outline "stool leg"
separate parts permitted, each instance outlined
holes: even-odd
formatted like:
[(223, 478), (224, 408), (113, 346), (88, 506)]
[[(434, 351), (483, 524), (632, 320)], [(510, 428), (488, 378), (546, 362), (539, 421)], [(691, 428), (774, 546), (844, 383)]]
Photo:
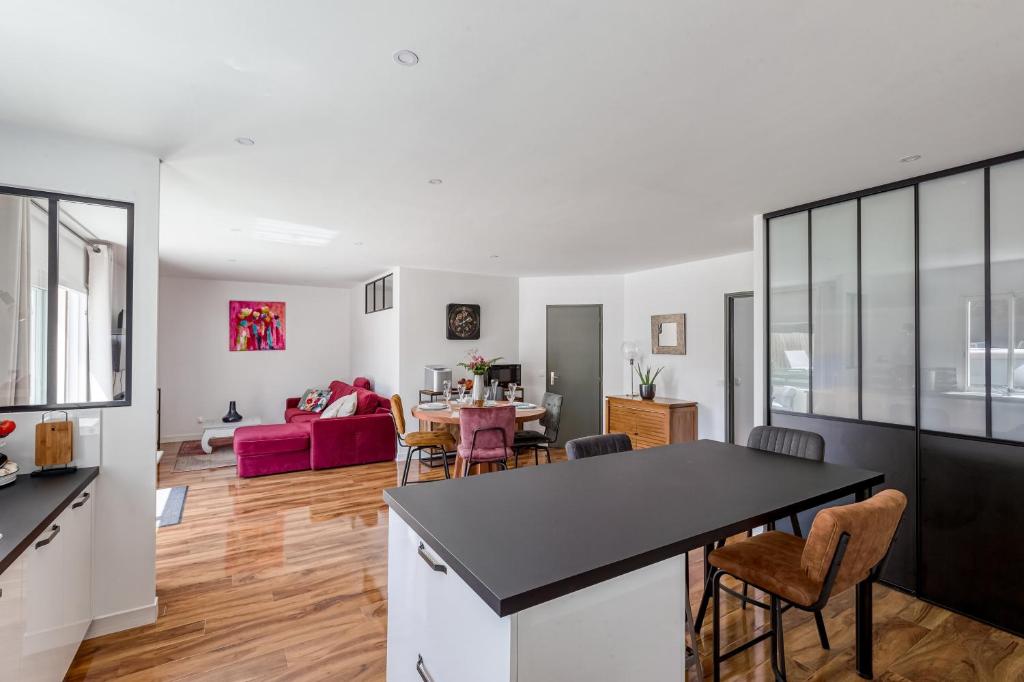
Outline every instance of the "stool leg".
[(720, 665), (721, 661), (720, 652), (720, 593), (719, 591), (721, 579), (723, 573), (719, 571), (715, 571), (710, 578), (711, 585), (708, 586), (714, 590), (714, 600), (712, 616), (713, 620), (712, 627), (713, 646), (712, 648), (713, 678), (714, 682), (720, 682)]
[(445, 479), (450, 479), (451, 477), (449, 469), (448, 456), (448, 452), (442, 446), (442, 456), (444, 469)]
[(830, 649), (830, 645), (823, 618), (821, 611), (817, 611), (814, 613), (820, 642), (823, 649), (828, 650)]

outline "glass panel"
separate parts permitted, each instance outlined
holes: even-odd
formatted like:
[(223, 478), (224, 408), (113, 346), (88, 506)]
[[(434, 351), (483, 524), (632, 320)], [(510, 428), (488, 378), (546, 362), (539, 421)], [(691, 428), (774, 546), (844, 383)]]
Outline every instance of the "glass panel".
[(922, 183), (919, 187), (920, 251), (921, 386), (921, 428), (953, 433), (986, 435), (984, 385), (972, 387), (968, 370), (969, 358), (984, 350), (984, 324), (979, 338), (976, 324), (971, 323), (979, 297), (983, 301), (985, 289), (984, 270), (984, 174), (979, 170)]
[(862, 399), (863, 419), (888, 423), (913, 425), (915, 420), (915, 302), (914, 191), (912, 187), (866, 197), (861, 200), (861, 242)]
[(387, 275), (384, 279), (384, 308), (388, 309), (393, 307), (393, 275)]
[(1024, 441), (1024, 160), (993, 166), (990, 172), (991, 288), (993, 296), (992, 325), (992, 435), (997, 438)]
[(49, 207), (48, 200), (12, 195), (0, 194), (0, 406), (46, 404), (47, 372), (48, 287), (49, 255), (48, 237)]
[(858, 418), (857, 241), (857, 205), (855, 200), (815, 209), (811, 212), (811, 250), (813, 347), (812, 354), (813, 409), (814, 414)]
[(769, 220), (769, 278), (770, 356), (772, 408), (796, 412), (808, 412), (810, 354), (808, 313), (808, 275), (807, 212), (802, 212)]
[(384, 308), (384, 284), (383, 279), (378, 279), (374, 284), (374, 311), (378, 311)]
[(371, 282), (365, 285), (365, 302), (364, 313), (370, 313), (374, 311), (374, 283)]
[(126, 209), (78, 202), (59, 201), (58, 266), (57, 403), (108, 402), (124, 398), (126, 368), (124, 326), (126, 311), (128, 219)]

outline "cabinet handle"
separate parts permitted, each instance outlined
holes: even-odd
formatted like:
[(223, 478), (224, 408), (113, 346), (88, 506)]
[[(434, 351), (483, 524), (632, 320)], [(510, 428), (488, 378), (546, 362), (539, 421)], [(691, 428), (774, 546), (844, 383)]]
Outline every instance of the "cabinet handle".
[(81, 500), (72, 504), (72, 509), (76, 509), (84, 506), (90, 497), (90, 493), (86, 492), (82, 496)]
[(423, 682), (433, 682), (432, 678), (426, 669), (423, 659), (422, 655), (418, 655), (418, 658), (416, 666), (416, 670), (420, 677)]
[(417, 552), (420, 556), (428, 565), (432, 570), (447, 574), (447, 567), (443, 564), (436, 562), (427, 554), (424, 543), (420, 542)]
[(43, 540), (41, 540), (35, 544), (35, 548), (38, 549), (46, 545), (50, 544), (59, 533), (61, 529), (59, 525), (55, 524), (51, 527), (51, 532), (50, 536)]

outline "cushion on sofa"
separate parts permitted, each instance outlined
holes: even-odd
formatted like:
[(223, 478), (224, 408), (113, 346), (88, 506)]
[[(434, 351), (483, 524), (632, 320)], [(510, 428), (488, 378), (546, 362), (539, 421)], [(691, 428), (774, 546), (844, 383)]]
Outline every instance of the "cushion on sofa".
[(368, 390), (373, 390), (373, 386), (371, 381), (367, 378), (363, 377), (357, 377), (353, 380), (352, 385), (356, 388), (362, 388)]
[(360, 388), (354, 389), (357, 396), (357, 400), (356, 415), (363, 415), (375, 413), (379, 400), (378, 395), (369, 390)]
[(340, 380), (334, 380), (328, 385), (331, 393), (328, 403), (329, 406), (341, 398), (351, 394), (355, 391), (355, 387)]
[(357, 394), (351, 393), (328, 405), (320, 415), (322, 419), (350, 416), (354, 414), (357, 407)]
[(233, 442), (235, 453), (238, 457), (265, 455), (300, 451), (309, 448), (310, 440), (310, 424), (294, 423), (292, 424), (278, 424), (240, 427), (235, 431)]

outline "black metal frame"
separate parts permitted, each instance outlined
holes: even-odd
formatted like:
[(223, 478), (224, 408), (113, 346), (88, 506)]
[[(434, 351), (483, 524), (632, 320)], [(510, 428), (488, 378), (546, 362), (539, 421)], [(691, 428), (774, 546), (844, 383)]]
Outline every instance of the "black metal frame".
[[(47, 375), (46, 402), (41, 404), (0, 406), (0, 411), (7, 413), (44, 411), (56, 409), (71, 410), (132, 406), (132, 344), (134, 264), (134, 203), (11, 186), (0, 186), (0, 194), (48, 200), (48, 208), (47, 363)], [(59, 205), (61, 201), (107, 206), (126, 210), (127, 236), (125, 274), (125, 304), (124, 343), (125, 353), (123, 399), (99, 402), (58, 403), (54, 399), (57, 392), (57, 377), (56, 372), (58, 353), (56, 338), (57, 328), (59, 261)]]
[[(448, 459), (451, 454), (439, 445), (432, 445), (412, 446), (405, 442), (404, 435), (400, 432), (393, 411), (391, 417), (394, 424), (398, 442), (401, 447), (407, 447), (406, 458), (400, 485), (404, 487), (408, 484), (408, 476), (410, 469), (413, 453), (415, 452), (421, 455), (424, 449), (430, 449), (432, 450), (441, 449), (441, 453), (440, 457), (443, 461), (445, 479), (451, 479)], [(414, 483), (428, 482), (426, 481), (415, 481)], [(433, 468), (433, 465), (427, 465)]]
[[(991, 224), (991, 168), (1024, 159), (1024, 151), (1011, 153), (767, 213), (763, 214), (764, 280), (764, 422), (771, 425), (776, 416), (792, 416), (912, 430), (915, 435), (912, 457), (917, 503), (911, 519), (915, 529), (912, 547), (916, 558), (912, 593), (935, 603), (937, 595), (921, 594), (927, 569), (924, 563), (925, 510), (929, 502), (925, 499), (923, 478), (925, 464), (922, 460), (922, 436), (931, 436), (1024, 448), (1024, 443), (993, 437), (992, 424), (993, 405), (992, 376), (992, 247)], [(808, 413), (794, 413), (772, 408), (771, 325), (771, 220), (806, 211), (810, 222), (812, 209), (849, 201), (857, 201), (857, 300), (858, 419), (813, 413), (813, 379), (809, 378)], [(924, 182), (979, 170), (983, 175), (983, 210), (985, 325), (985, 436), (952, 433), (922, 428), (921, 333), (921, 186)], [(914, 423), (910, 425), (863, 420), (863, 346), (861, 202), (865, 197), (901, 189), (912, 189), (913, 193), (914, 363)], [(814, 309), (808, 304), (808, 333), (812, 334)], [(996, 627), (1016, 629), (1017, 624), (1003, 624)], [(813, 290), (813, 278), (808, 275), (808, 287)], [(808, 270), (811, 269), (809, 232)], [(941, 502), (932, 499), (931, 507)]]
[[(392, 288), (392, 298), (391, 305), (386, 305), (385, 297), (386, 285), (386, 280), (391, 279), (393, 284), (393, 273), (388, 273), (369, 282), (364, 285), (364, 314), (369, 314), (386, 310), (393, 309), (394, 295)], [(374, 292), (374, 304), (372, 310), (366, 303), (367, 295), (367, 291), (375, 287), (379, 281), (381, 284), (381, 307), (377, 307), (376, 300), (376, 295)]]
[(735, 300), (741, 298), (753, 298), (754, 291), (725, 293), (725, 303), (725, 438), (727, 443), (735, 443), (734, 422), (734, 400), (735, 388), (734, 355), (734, 343), (735, 333), (733, 316), (735, 307)]

